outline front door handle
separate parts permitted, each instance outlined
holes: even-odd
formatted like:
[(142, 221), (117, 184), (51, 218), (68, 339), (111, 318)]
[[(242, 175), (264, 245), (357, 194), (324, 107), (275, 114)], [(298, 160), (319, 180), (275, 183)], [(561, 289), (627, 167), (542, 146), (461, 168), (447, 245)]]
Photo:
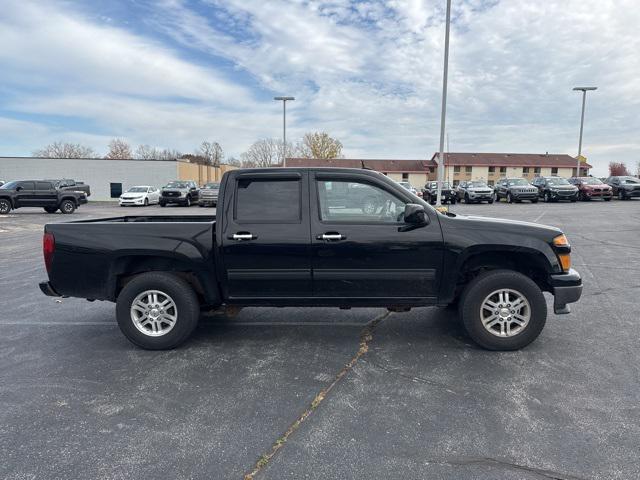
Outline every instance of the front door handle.
[(317, 236), (316, 238), (319, 240), (330, 241), (334, 241), (345, 240), (346, 238), (347, 237), (339, 233), (333, 232), (328, 232), (330, 233), (325, 233)]
[(252, 234), (248, 232), (239, 232), (229, 236), (229, 239), (231, 239), (239, 241), (246, 241), (256, 239), (258, 238)]

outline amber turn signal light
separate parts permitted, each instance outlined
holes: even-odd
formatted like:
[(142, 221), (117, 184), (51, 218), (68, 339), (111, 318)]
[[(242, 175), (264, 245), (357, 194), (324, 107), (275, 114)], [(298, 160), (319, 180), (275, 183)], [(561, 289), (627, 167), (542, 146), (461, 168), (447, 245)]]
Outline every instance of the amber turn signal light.
[(560, 262), (563, 272), (567, 272), (570, 270), (571, 266), (571, 257), (569, 253), (561, 253), (563, 254), (558, 254), (558, 258)]
[(567, 238), (564, 234), (560, 234), (562, 235), (559, 235), (553, 239), (553, 245), (559, 247), (569, 247), (570, 245)]

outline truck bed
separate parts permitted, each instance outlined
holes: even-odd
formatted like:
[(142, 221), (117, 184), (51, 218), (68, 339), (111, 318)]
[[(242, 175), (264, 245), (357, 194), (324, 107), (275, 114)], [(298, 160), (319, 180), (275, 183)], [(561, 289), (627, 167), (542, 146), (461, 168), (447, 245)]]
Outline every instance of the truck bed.
[(91, 299), (110, 300), (115, 299), (114, 280), (125, 271), (135, 270), (141, 272), (151, 270), (159, 264), (164, 270), (191, 272), (200, 278), (204, 289), (215, 290), (215, 266), (214, 253), (216, 216), (152, 216), (126, 216), (85, 220), (45, 225), (45, 232), (53, 234), (56, 246), (49, 278), (54, 289), (61, 295), (73, 295)]
[(74, 221), (69, 223), (138, 223), (142, 222), (147, 223), (188, 223), (195, 222), (200, 223), (215, 222), (217, 216), (213, 215), (149, 215), (145, 216), (124, 216)]

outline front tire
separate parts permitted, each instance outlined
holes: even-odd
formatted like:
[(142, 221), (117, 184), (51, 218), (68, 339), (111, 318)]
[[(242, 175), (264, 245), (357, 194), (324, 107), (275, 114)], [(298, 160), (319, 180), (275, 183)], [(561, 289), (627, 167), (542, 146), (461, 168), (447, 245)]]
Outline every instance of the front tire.
[(536, 283), (526, 276), (518, 272), (510, 270), (493, 270), (478, 275), (465, 288), (460, 301), (460, 316), (465, 329), (473, 341), (484, 348), (491, 350), (516, 350), (527, 346), (537, 338), (545, 326), (547, 314), (547, 305), (542, 292)]
[(138, 276), (124, 286), (117, 299), (116, 312), (118, 324), (125, 337), (134, 344), (144, 349), (155, 350), (173, 349), (183, 343), (192, 333), (198, 323), (200, 311), (200, 305), (197, 297), (190, 285), (180, 278), (171, 274), (162, 272), (149, 272)]
[(165, 202), (161, 202), (161, 200), (159, 203), (160, 207), (164, 207), (162, 208), (166, 207), (166, 203)]
[(145, 207), (149, 206), (149, 202), (148, 198), (145, 198), (144, 201), (144, 205)]
[(63, 200), (60, 205), (60, 209), (63, 214), (72, 214), (76, 210), (76, 206), (74, 202), (70, 200)]
[(511, 204), (512, 202), (513, 204), (513, 198), (510, 192), (508, 193), (507, 194), (507, 202)]
[(618, 192), (618, 199), (621, 200), (627, 200), (627, 198), (623, 190), (621, 188)]

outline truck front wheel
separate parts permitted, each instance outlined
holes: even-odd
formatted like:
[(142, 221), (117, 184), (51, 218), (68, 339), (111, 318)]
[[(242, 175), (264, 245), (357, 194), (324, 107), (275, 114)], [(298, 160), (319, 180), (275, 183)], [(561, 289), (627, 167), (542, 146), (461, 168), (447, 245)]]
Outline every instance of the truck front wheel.
[(60, 205), (60, 209), (63, 214), (71, 214), (75, 211), (76, 207), (75, 203), (71, 200), (63, 200)]
[(123, 288), (117, 299), (116, 311), (117, 319), (120, 329), (130, 342), (142, 348), (152, 350), (162, 350), (175, 348), (184, 342), (191, 334), (196, 327), (199, 319), (200, 309), (198, 298), (190, 285), (180, 278), (171, 274), (160, 272), (149, 272), (136, 277)]
[(521, 273), (509, 270), (494, 270), (480, 274), (469, 283), (462, 295), (459, 312), (465, 329), (469, 335), (478, 345), (490, 350), (516, 350), (524, 347), (532, 342), (539, 336), (546, 322), (547, 306), (542, 292), (536, 283)]

